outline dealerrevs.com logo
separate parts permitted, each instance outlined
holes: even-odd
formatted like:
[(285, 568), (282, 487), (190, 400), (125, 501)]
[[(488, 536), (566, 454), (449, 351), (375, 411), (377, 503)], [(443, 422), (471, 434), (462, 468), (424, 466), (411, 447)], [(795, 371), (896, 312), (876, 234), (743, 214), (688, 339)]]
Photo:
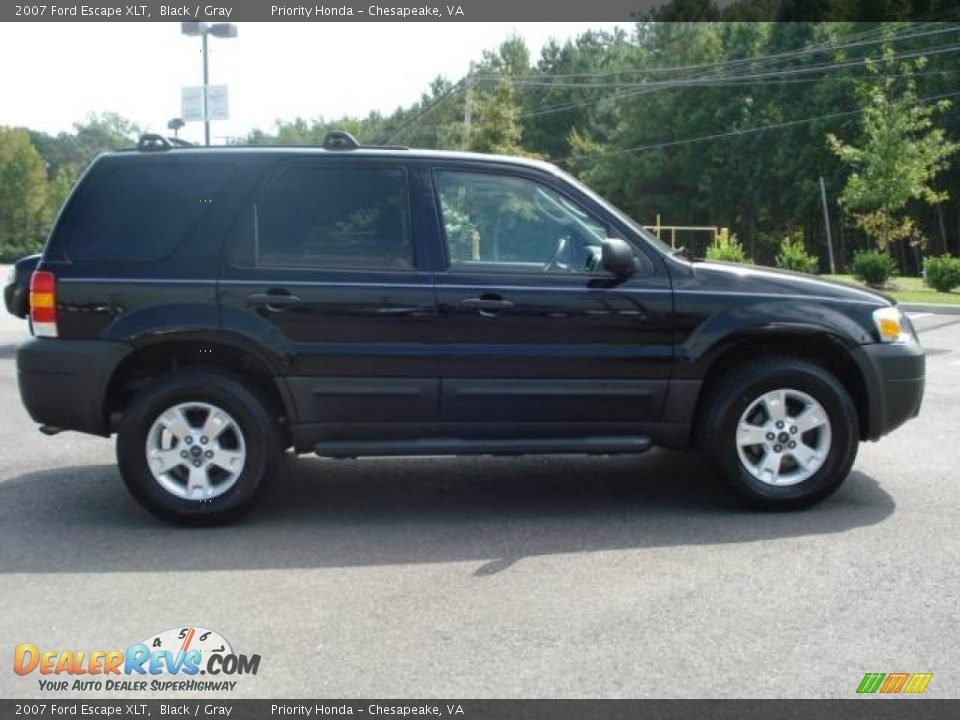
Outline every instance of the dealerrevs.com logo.
[(14, 655), (14, 672), (21, 676), (36, 675), (41, 691), (233, 691), (239, 681), (234, 677), (257, 674), (261, 658), (259, 654), (238, 654), (224, 637), (215, 631), (195, 626), (186, 626), (157, 633), (122, 650), (58, 650), (42, 649), (31, 643), (17, 644)]

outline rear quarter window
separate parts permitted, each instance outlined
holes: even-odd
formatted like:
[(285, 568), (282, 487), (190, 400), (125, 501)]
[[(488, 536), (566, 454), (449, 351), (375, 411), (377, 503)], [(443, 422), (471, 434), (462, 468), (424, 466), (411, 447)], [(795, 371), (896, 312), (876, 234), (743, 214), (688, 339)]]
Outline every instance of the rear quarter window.
[(188, 240), (200, 226), (205, 216), (212, 211), (232, 171), (230, 165), (205, 163), (164, 163), (154, 162), (111, 168), (92, 178), (92, 186), (82, 193), (75, 211), (67, 222), (66, 235), (66, 255), (73, 261), (108, 261), (131, 263), (153, 262), (168, 256), (182, 243)]

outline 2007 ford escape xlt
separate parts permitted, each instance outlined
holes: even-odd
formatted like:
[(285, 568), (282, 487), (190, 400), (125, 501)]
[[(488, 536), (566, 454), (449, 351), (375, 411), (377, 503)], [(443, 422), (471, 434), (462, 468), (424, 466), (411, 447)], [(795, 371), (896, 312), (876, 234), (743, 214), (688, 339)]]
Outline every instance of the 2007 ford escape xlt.
[(641, 452), (654, 445), (702, 448), (744, 500), (773, 509), (809, 505), (833, 492), (850, 472), (860, 441), (878, 439), (918, 413), (924, 388), (924, 353), (906, 316), (884, 295), (786, 272), (682, 259), (580, 183), (548, 164), (515, 158), (360, 146), (347, 134), (331, 134), (322, 148), (186, 148), (146, 135), (137, 149), (102, 155), (88, 168), (62, 210), (42, 254), (20, 261), (4, 296), (11, 311), (30, 318), (34, 338), (18, 348), (20, 396), (31, 416), (48, 434), (67, 429), (117, 438), (117, 459), (126, 486), (151, 512), (174, 522), (201, 523), (228, 520), (250, 506), (286, 448), (328, 456)]

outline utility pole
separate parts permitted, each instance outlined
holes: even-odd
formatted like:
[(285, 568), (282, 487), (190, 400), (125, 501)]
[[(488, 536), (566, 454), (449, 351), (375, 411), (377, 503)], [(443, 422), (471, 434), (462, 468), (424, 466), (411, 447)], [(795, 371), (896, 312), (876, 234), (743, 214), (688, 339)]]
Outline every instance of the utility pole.
[(832, 239), (829, 214), (824, 180), (821, 174), (819, 181), (822, 205), (826, 234), (830, 274), (836, 274), (835, 262), (832, 244)]
[(465, 95), (464, 118), (464, 126), (462, 146), (462, 150), (468, 150), (470, 138), (472, 119), (473, 89), (473, 84), (474, 62), (471, 60), (468, 73), (465, 79)]

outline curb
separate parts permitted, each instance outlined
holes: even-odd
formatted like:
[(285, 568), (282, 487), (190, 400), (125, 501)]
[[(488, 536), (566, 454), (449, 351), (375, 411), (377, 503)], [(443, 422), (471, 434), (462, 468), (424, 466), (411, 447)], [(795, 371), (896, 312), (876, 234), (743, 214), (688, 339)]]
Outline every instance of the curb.
[(899, 308), (907, 312), (922, 312), (947, 315), (960, 315), (960, 305), (936, 304), (910, 303), (898, 303)]

